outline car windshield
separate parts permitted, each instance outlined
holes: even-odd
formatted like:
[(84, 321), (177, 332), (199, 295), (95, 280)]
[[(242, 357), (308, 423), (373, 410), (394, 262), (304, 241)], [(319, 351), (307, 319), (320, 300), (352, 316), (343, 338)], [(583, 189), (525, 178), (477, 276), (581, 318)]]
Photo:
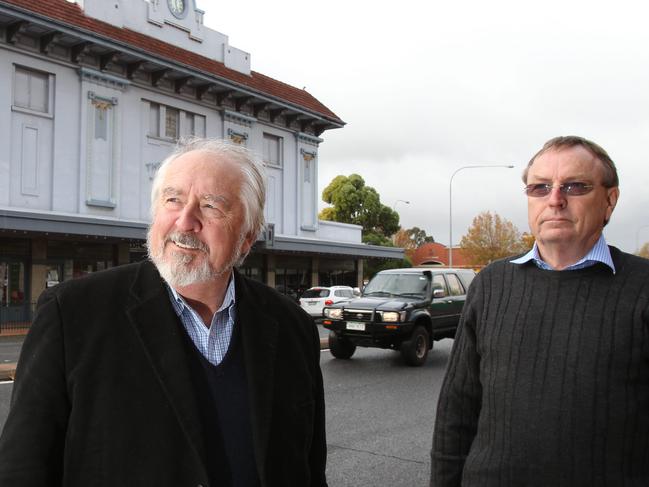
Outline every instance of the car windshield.
[(422, 274), (377, 274), (367, 285), (363, 291), (363, 296), (393, 296), (416, 297), (425, 297), (428, 283), (428, 278)]
[(309, 289), (304, 292), (302, 296), (302, 298), (306, 298), (308, 299), (328, 297), (330, 292), (328, 289), (318, 288), (314, 289)]

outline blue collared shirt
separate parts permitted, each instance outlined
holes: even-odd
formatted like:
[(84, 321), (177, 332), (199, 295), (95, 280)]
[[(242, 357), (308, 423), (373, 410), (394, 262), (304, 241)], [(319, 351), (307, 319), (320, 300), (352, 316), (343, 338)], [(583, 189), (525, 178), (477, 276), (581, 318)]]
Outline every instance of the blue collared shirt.
[(236, 313), (235, 308), (235, 289), (233, 276), (231, 276), (222, 304), (213, 317), (209, 329), (198, 314), (171, 286), (167, 285), (168, 292), (174, 309), (195, 346), (200, 352), (211, 364), (216, 365), (220, 364), (228, 350), (233, 331)]
[[(596, 243), (584, 257), (575, 263), (562, 270), (575, 270), (585, 268), (593, 265), (597, 263), (602, 263), (610, 267), (614, 275), (616, 271), (610, 252), (609, 248), (603, 235), (602, 234)], [(541, 259), (536, 242), (535, 242), (532, 249), (522, 257), (509, 261), (515, 264), (524, 264), (531, 260), (540, 268), (546, 270), (553, 270), (552, 267)]]

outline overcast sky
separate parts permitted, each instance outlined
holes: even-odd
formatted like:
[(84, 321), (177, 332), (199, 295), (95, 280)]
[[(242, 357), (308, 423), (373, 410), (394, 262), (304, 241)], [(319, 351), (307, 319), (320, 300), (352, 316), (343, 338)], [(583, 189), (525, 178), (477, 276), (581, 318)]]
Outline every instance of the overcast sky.
[(237, 1), (198, 0), (198, 7), (206, 11), (205, 24), (229, 36), (230, 44), (251, 53), (252, 69), (308, 91), (348, 123), (344, 128), (324, 132), (319, 151), (319, 192), (338, 174), (358, 173), (379, 192), (383, 203), (399, 211), (402, 227), (419, 226), (446, 245), (449, 239), (449, 180), (455, 170), (465, 165), (514, 164), (516, 168), (465, 169), (453, 178), (453, 241), (457, 244), (477, 214), (488, 209), (512, 221), (521, 232), (528, 230), (526, 204), (520, 177), (525, 164), (547, 139), (557, 135), (580, 134), (602, 145), (617, 164), (621, 182), (621, 199), (605, 232), (608, 242), (630, 252), (636, 251), (636, 237), (641, 243), (649, 240), (649, 8), (644, 2), (610, 1), (428, 1), (403, 0), (399, 2), (265, 0)]

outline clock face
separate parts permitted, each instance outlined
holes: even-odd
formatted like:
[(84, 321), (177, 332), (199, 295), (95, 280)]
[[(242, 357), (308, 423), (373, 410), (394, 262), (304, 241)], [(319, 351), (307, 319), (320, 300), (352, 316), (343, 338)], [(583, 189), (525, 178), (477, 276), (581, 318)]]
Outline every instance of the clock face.
[(168, 6), (171, 12), (175, 17), (180, 18), (184, 17), (186, 10), (187, 4), (187, 0), (167, 0)]

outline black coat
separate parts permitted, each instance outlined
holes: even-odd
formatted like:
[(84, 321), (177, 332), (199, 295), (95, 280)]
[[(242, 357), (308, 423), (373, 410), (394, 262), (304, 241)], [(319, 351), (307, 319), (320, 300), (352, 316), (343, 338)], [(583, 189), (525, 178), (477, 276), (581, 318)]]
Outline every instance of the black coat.
[[(42, 294), (32, 328), (25, 341), (18, 366), (11, 407), (0, 442), (0, 485), (9, 487), (40, 486), (147, 486), (194, 487), (207, 484), (204, 441), (183, 341), (183, 331), (158, 272), (150, 261), (116, 268), (76, 280), (65, 282)], [(312, 320), (294, 303), (266, 286), (235, 274), (237, 325), (240, 329), (249, 390), (253, 442), (257, 467), (263, 486), (291, 487), (325, 486), (326, 450), (323, 395), (318, 334)]]

